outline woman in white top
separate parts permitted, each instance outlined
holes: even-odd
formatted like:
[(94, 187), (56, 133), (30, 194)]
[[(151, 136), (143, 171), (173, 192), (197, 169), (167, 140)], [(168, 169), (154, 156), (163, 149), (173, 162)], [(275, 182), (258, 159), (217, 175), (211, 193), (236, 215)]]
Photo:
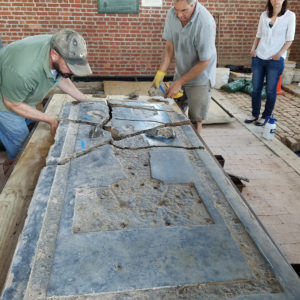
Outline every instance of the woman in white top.
[[(255, 122), (255, 125), (260, 126), (264, 125), (271, 115), (275, 105), (277, 95), (276, 90), (277, 85), (284, 68), (284, 60), (286, 56), (287, 49), (291, 46), (293, 39), (294, 41), (296, 19), (294, 13), (287, 9), (288, 0), (268, 0), (267, 2), (266, 11), (263, 12), (260, 17), (257, 33), (250, 54), (252, 58), (252, 81), (253, 85), (252, 102), (252, 118), (246, 119), (245, 122), (250, 123)], [(266, 78), (266, 83), (267, 97), (264, 111), (260, 119), (261, 95), (265, 76)]]

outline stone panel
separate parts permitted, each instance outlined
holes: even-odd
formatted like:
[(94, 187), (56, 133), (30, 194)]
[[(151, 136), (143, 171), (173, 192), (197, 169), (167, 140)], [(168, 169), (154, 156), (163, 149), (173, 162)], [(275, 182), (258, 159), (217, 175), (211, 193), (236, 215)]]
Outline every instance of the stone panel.
[[(26, 224), (18, 245), (2, 299), (149, 299), (297, 299), (300, 294), (299, 280), (235, 189), (203, 143), (184, 117), (175, 113), (170, 106), (152, 103), (122, 104), (116, 100), (105, 107), (103, 103), (90, 102), (67, 106), (62, 114), (56, 143), (51, 150), (33, 199)], [(174, 129), (172, 138), (162, 139), (149, 134), (149, 130), (166, 127)], [(138, 125), (124, 127), (125, 123)]]

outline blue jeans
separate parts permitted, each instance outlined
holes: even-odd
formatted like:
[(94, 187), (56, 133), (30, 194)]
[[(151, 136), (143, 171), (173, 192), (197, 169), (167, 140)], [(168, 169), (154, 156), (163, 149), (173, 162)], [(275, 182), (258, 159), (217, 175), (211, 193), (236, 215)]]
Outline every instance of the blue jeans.
[(260, 114), (261, 104), (261, 93), (263, 88), (264, 80), (266, 76), (266, 91), (267, 95), (266, 99), (265, 108), (261, 118), (266, 118), (270, 117), (274, 108), (276, 100), (277, 92), (276, 90), (279, 79), (283, 71), (284, 67), (284, 60), (282, 57), (278, 60), (264, 60), (257, 57), (252, 57), (252, 82), (253, 86), (252, 101), (252, 117), (258, 118)]
[(16, 157), (21, 148), (29, 133), (28, 125), (33, 121), (20, 116), (12, 112), (8, 111), (0, 111), (0, 139), (5, 148), (7, 152), (8, 157), (12, 159)]

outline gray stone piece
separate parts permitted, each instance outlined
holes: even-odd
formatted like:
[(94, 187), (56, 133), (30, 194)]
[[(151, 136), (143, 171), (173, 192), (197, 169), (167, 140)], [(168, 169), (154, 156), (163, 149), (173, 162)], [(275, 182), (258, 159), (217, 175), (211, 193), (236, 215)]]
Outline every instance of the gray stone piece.
[(193, 183), (197, 175), (192, 164), (183, 149), (177, 149), (168, 148), (164, 149), (155, 149), (150, 152), (150, 156), (151, 172), (152, 177), (163, 182), (163, 183), (170, 184)]
[(176, 125), (178, 122), (178, 126), (188, 123), (188, 120), (182, 115), (176, 113), (169, 107), (164, 104), (158, 103), (146, 104), (142, 105), (142, 103), (122, 102), (114, 100), (110, 100), (108, 103), (112, 106), (112, 110), (111, 131), (113, 138), (117, 140), (122, 139), (128, 136), (133, 135), (139, 134), (156, 129), (167, 126), (169, 124)]
[(55, 143), (50, 149), (47, 159), (47, 164), (61, 164), (67, 162), (74, 157), (82, 155), (94, 149), (98, 146), (109, 143), (111, 139), (110, 133), (103, 129), (104, 125), (109, 121), (109, 111), (107, 105), (97, 102), (90, 102), (84, 102), (75, 105), (71, 103), (65, 105), (61, 113), (60, 119), (62, 120), (58, 128), (58, 133), (55, 137)]
[(162, 103), (162, 102), (157, 100), (151, 101), (129, 101), (117, 99), (108, 99), (107, 102), (112, 108), (117, 107), (137, 108), (140, 108), (144, 110), (157, 110), (170, 112), (174, 112), (174, 110), (167, 103), (167, 101)]
[(19, 240), (1, 300), (33, 300), (156, 299), (271, 299), (300, 299), (300, 285), (298, 277), (288, 264), (249, 208), (185, 117), (178, 114), (166, 103), (129, 102), (113, 99), (106, 103), (86, 102), (65, 105), (54, 144), (50, 149), (46, 166), (42, 171), (29, 210), (25, 226)]
[(61, 114), (60, 119), (67, 119), (71, 121), (92, 124), (98, 125), (96, 124), (107, 122), (109, 118), (109, 113), (108, 108), (106, 104), (98, 101), (83, 101), (78, 104), (74, 104), (73, 102), (66, 104)]

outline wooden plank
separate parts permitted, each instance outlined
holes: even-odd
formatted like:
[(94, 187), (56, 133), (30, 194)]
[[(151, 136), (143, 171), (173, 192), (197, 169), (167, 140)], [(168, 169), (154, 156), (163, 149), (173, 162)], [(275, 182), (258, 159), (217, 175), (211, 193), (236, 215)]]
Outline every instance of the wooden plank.
[(133, 92), (138, 94), (140, 96), (148, 96), (148, 91), (151, 87), (152, 86), (152, 82), (140, 82), (120, 81), (104, 81), (104, 93), (107, 95), (128, 95)]
[[(22, 230), (27, 213), (27, 209), (29, 205), (41, 170), (45, 165), (45, 160), (47, 156), (49, 148), (53, 144), (54, 140), (50, 133), (49, 126), (45, 123), (39, 123), (15, 166), (15, 167), (0, 195), (0, 291), (1, 291), (9, 268), (19, 235)], [(51, 100), (47, 109), (46, 113), (55, 117), (59, 115), (61, 108), (66, 102), (71, 101), (72, 98), (66, 95), (55, 95)]]

